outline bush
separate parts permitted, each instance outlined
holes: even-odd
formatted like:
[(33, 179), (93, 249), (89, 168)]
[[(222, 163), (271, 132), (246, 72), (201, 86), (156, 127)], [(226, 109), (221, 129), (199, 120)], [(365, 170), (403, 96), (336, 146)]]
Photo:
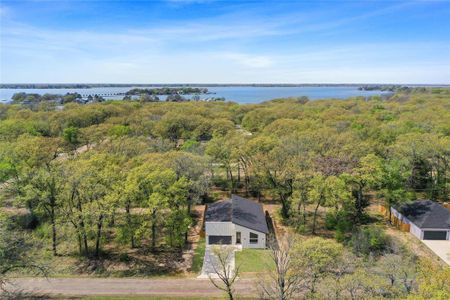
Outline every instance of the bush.
[(326, 214), (325, 221), (325, 225), (326, 229), (331, 230), (336, 230), (335, 235), (336, 240), (340, 242), (341, 242), (345, 240), (345, 233), (350, 232), (353, 228), (353, 224), (350, 219), (348, 212), (344, 211), (340, 211), (336, 212), (329, 212)]
[(336, 230), (335, 233), (335, 237), (336, 241), (341, 242), (343, 242), (345, 239), (345, 233), (341, 230)]
[(308, 230), (306, 225), (304, 224), (300, 224), (299, 226), (298, 224), (297, 231), (298, 233), (303, 234), (307, 233)]
[(333, 212), (327, 212), (326, 214), (325, 221), (325, 225), (326, 229), (331, 230), (335, 229), (337, 224), (337, 213)]
[(192, 263), (191, 270), (192, 272), (197, 273), (201, 271), (203, 263), (205, 252), (205, 238), (201, 238), (198, 242), (196, 249), (195, 249)]
[(70, 144), (75, 145), (79, 143), (79, 138), (78, 140), (79, 134), (79, 129), (76, 127), (68, 127), (63, 130), (63, 136), (64, 140)]
[(131, 257), (127, 254), (129, 253), (123, 252), (121, 253), (120, 253), (119, 257), (119, 261), (122, 262), (126, 263), (131, 261)]
[(42, 223), (34, 230), (34, 234), (37, 238), (42, 239), (50, 239), (51, 237), (51, 231), (52, 229), (50, 224), (46, 223)]
[(109, 133), (110, 136), (117, 137), (121, 137), (126, 136), (130, 134), (131, 130), (129, 126), (121, 125), (114, 125), (114, 126), (110, 128)]
[(189, 152), (194, 152), (192, 151), (199, 147), (200, 143), (198, 141), (192, 140), (188, 140), (183, 143), (183, 144), (180, 148), (181, 150)]
[(389, 243), (388, 236), (384, 232), (382, 228), (375, 226), (366, 226), (358, 229), (353, 235), (351, 241), (351, 245), (355, 254), (358, 255), (368, 255), (373, 254), (377, 255), (384, 251), (387, 247)]

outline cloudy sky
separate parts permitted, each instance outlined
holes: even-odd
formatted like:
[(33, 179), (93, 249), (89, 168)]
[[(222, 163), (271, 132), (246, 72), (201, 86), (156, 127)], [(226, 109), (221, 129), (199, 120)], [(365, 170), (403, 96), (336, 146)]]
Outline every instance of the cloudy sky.
[(44, 82), (49, 83), (90, 82), (103, 83), (343, 83), (411, 83), (450, 84), (450, 1), (444, 1), (243, 1), (174, 0), (166, 1), (37, 1), (2, 1), (0, 3), (0, 83)]

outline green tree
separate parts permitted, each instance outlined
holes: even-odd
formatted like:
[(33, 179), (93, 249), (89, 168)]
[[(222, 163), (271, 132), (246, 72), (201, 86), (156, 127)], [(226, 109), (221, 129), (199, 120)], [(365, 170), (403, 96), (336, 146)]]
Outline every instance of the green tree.
[(63, 137), (66, 142), (73, 146), (76, 146), (79, 142), (79, 129), (76, 127), (68, 127), (64, 129), (63, 133)]
[(312, 233), (315, 234), (316, 232), (316, 227), (318, 211), (319, 207), (334, 207), (337, 212), (340, 206), (342, 206), (346, 203), (348, 203), (348, 199), (351, 197), (344, 180), (336, 176), (330, 176), (326, 177), (322, 175), (318, 174), (312, 178), (310, 183), (311, 187), (308, 194), (308, 198), (315, 204), (315, 207), (313, 215), (313, 220)]
[(162, 220), (162, 215), (166, 209), (170, 207), (170, 212), (165, 222), (170, 229), (169, 240), (172, 246), (181, 246), (180, 240), (184, 236), (191, 221), (186, 209), (188, 202), (187, 200), (189, 191), (189, 181), (184, 177), (177, 179), (175, 172), (169, 169), (157, 169), (146, 176), (141, 186), (148, 192), (148, 197), (145, 201), (145, 205), (149, 210), (150, 214), (151, 238), (151, 246), (154, 251), (157, 245), (157, 234), (158, 228)]
[(306, 291), (311, 295), (316, 294), (318, 285), (321, 279), (332, 273), (335, 268), (342, 258), (344, 250), (342, 245), (332, 240), (328, 240), (318, 237), (299, 242), (294, 251), (295, 255), (293, 259), (297, 269), (303, 279), (303, 285)]
[(60, 195), (63, 183), (60, 170), (61, 161), (57, 159), (59, 151), (59, 141), (56, 139), (50, 140), (40, 137), (29, 137), (23, 136), (17, 141), (14, 154), (15, 156), (17, 174), (13, 182), (15, 186), (15, 190), (19, 200), (25, 203), (32, 212), (41, 211), (50, 219), (52, 230), (52, 250), (54, 255), (57, 256), (57, 224), (58, 210), (60, 206)]
[(436, 266), (433, 262), (429, 260), (424, 259), (419, 262), (418, 283), (418, 291), (412, 295), (408, 296), (408, 300), (420, 300), (431, 299), (442, 300), (450, 298), (450, 267), (440, 267)]
[(64, 205), (67, 216), (77, 232), (80, 251), (83, 245), (85, 255), (90, 254), (89, 247), (89, 240), (94, 244), (94, 249), (93, 253), (96, 258), (100, 256), (101, 242), (105, 234), (104, 226), (107, 220), (112, 218), (115, 210), (119, 205), (115, 192), (119, 187), (118, 185), (121, 181), (122, 174), (120, 171), (120, 158), (106, 154), (97, 154), (93, 153), (71, 161), (70, 169), (65, 172), (71, 177), (65, 179), (67, 183), (65, 201)]
[(37, 274), (46, 274), (47, 270), (41, 265), (30, 259), (29, 251), (32, 251), (33, 244), (29, 242), (24, 234), (15, 228), (10, 216), (0, 211), (0, 291), (6, 296), (6, 292), (4, 289), (8, 279), (9, 274), (16, 270), (23, 269), (31, 270), (33, 272)]
[(353, 233), (352, 238), (350, 244), (352, 245), (354, 253), (357, 255), (367, 255), (373, 254), (378, 255), (387, 249), (390, 243), (389, 238), (383, 230), (382, 228), (376, 226), (370, 225), (360, 227)]
[(367, 195), (368, 190), (374, 187), (379, 183), (379, 179), (381, 175), (381, 162), (380, 158), (373, 154), (369, 154), (361, 159), (357, 167), (352, 170), (350, 174), (343, 175), (347, 181), (352, 187), (352, 193), (355, 200), (355, 210), (354, 219), (356, 223), (361, 223), (365, 210), (369, 203)]
[(381, 188), (380, 193), (384, 200), (385, 205), (389, 212), (389, 219), (391, 223), (391, 207), (399, 205), (407, 201), (411, 198), (407, 190), (407, 179), (409, 174), (403, 167), (402, 162), (395, 160), (388, 161), (384, 161), (381, 168), (380, 185)]

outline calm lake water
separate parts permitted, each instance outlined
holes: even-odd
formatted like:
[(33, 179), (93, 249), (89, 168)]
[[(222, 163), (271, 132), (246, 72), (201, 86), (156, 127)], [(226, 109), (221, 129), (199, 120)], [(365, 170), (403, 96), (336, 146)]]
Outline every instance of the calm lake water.
[[(236, 87), (208, 87), (208, 90), (215, 94), (210, 94), (200, 95), (201, 99), (213, 97), (223, 97), (228, 101), (234, 101), (240, 103), (258, 103), (277, 98), (305, 96), (312, 100), (327, 98), (331, 98), (342, 99), (357, 96), (368, 96), (385, 94), (387, 92), (375, 91), (360, 91), (357, 87), (349, 86), (311, 87), (254, 87), (242, 86)], [(63, 94), (76, 92), (82, 95), (96, 94), (101, 95), (119, 93), (124, 93), (133, 88), (133, 86), (127, 87), (103, 87), (84, 89), (68, 89), (64, 88), (60, 89), (0, 89), (0, 101), (5, 102), (10, 101), (13, 94), (20, 92), (44, 94), (46, 93), (53, 94)], [(118, 96), (104, 96), (105, 99), (122, 99), (123, 95)], [(164, 100), (165, 96), (160, 96), (160, 99)], [(186, 95), (187, 99), (190, 96)]]

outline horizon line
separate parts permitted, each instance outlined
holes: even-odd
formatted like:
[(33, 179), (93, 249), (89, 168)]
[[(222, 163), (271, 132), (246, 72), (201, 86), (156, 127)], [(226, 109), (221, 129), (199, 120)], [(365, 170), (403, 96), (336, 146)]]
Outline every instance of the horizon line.
[(170, 82), (166, 83), (148, 83), (130, 82), (126, 83), (108, 82), (67, 82), (63, 83), (51, 82), (12, 82), (10, 83), (0, 83), (1, 86), (14, 85), (84, 85), (127, 85), (125, 86), (134, 85), (138, 85), (145, 86), (143, 85), (154, 86), (179, 85), (196, 85), (223, 86), (230, 85), (253, 86), (263, 86), (268, 85), (277, 86), (316, 85), (327, 85), (331, 86), (344, 85), (352, 85), (356, 86), (361, 85), (393, 85), (416, 86), (450, 86), (450, 83), (379, 83), (375, 82), (347, 83), (344, 82), (340, 83), (319, 83), (321, 82), (313, 83), (204, 83), (200, 82), (196, 83), (195, 82), (185, 83)]

